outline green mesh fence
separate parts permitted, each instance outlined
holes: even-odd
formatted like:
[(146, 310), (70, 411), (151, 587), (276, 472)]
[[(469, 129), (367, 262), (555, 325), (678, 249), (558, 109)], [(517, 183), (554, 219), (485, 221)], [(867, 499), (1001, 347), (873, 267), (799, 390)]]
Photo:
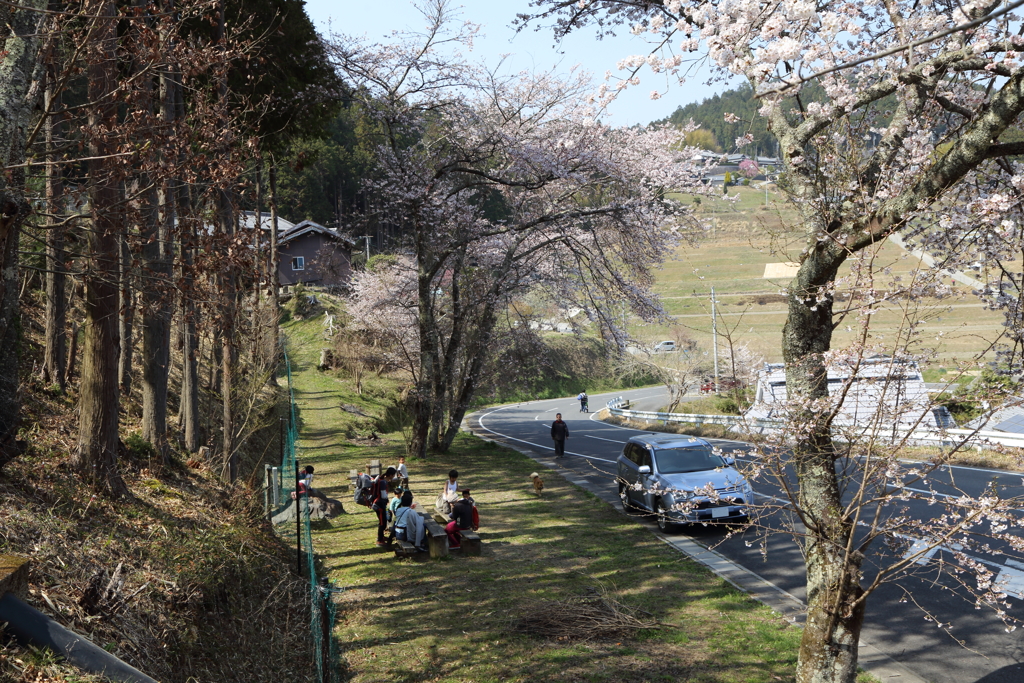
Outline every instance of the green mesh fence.
[(310, 629), (319, 681), (323, 683), (336, 683), (339, 679), (337, 644), (333, 636), (336, 607), (330, 595), (338, 590), (332, 586), (326, 577), (318, 577), (312, 538), (307, 496), (299, 497), (293, 502), (292, 495), (297, 489), (297, 475), (301, 460), (298, 456), (298, 433), (290, 361), (285, 353), (285, 366), (288, 380), (289, 400), (289, 413), (281, 426), (282, 448), (280, 470), (280, 487), (279, 508), (273, 516), (276, 522), (293, 504), (297, 507), (298, 521), (294, 518), (276, 523), (277, 532), (298, 551), (300, 538), (302, 551), (297, 566), (309, 580), (310, 610)]

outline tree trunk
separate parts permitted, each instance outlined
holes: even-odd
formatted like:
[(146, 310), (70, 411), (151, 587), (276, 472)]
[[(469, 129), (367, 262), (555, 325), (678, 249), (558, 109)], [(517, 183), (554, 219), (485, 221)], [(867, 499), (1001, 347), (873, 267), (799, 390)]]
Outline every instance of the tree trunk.
[(66, 373), (64, 379), (65, 385), (69, 384), (74, 377), (75, 365), (78, 354), (78, 345), (80, 326), (78, 322), (74, 321), (71, 325), (71, 329), (69, 335), (69, 347), (67, 359)]
[[(119, 237), (122, 231), (114, 218), (124, 215), (118, 209), (118, 186), (111, 163), (106, 157), (113, 151), (109, 142), (98, 136), (89, 139), (89, 154), (96, 159), (89, 162), (92, 229), (86, 231), (89, 262), (83, 277), (85, 284), (85, 336), (81, 376), (79, 445), (72, 464), (95, 486), (115, 495), (128, 492), (117, 469), (119, 396), (118, 391), (118, 307)], [(116, 102), (112, 96), (116, 86), (116, 19), (115, 4), (108, 0), (99, 7), (100, 24), (89, 52), (88, 79), (89, 125), (93, 128), (111, 128), (115, 122)]]
[[(196, 309), (193, 298), (194, 278), (191, 240), (194, 236), (194, 228), (190, 222), (190, 228), (181, 230), (182, 288), (181, 307), (182, 351), (181, 420), (186, 450), (191, 453), (198, 452), (201, 440), (200, 427), (199, 398), (199, 343), (196, 321)], [(183, 193), (183, 188), (179, 187), (178, 191)]]
[(65, 254), (64, 250), (65, 228), (59, 217), (63, 212), (59, 200), (63, 194), (62, 172), (56, 162), (56, 156), (53, 152), (55, 135), (59, 135), (62, 115), (55, 110), (53, 84), (55, 75), (53, 65), (47, 64), (47, 87), (45, 95), (45, 111), (50, 113), (45, 123), (45, 141), (47, 156), (45, 193), (47, 209), (53, 217), (48, 220), (46, 240), (46, 278), (45, 349), (41, 377), (44, 384), (57, 384), (63, 392), (66, 388), (66, 329)]
[[(168, 377), (170, 362), (171, 300), (172, 232), (175, 218), (176, 181), (166, 178), (159, 181), (156, 214), (146, 216), (142, 253), (145, 281), (141, 288), (143, 301), (143, 399), (142, 436), (154, 446), (161, 464), (165, 464), (168, 457), (167, 437), (167, 409)], [(171, 126), (175, 117), (174, 82), (167, 67), (161, 70), (159, 78), (160, 120), (164, 126)]]
[[(418, 284), (418, 318), (420, 351), (419, 374), (416, 384), (416, 396), (412, 430), (408, 451), (410, 456), (425, 458), (429, 442), (431, 423), (436, 410), (434, 391), (436, 380), (435, 376), (439, 371), (438, 345), (436, 325), (432, 308), (432, 300), (434, 284), (431, 274), (421, 263), (419, 267)], [(417, 235), (417, 240), (426, 240), (425, 236)], [(418, 251), (423, 252), (423, 245), (418, 245)]]
[(5, 114), (0, 120), (0, 161), (7, 170), (0, 178), (0, 252), (2, 256), (2, 271), (0, 275), (0, 467), (23, 452), (24, 444), (16, 438), (19, 421), (19, 333), (16, 319), (18, 308), (18, 247), (21, 225), (30, 210), (25, 194), (25, 134), (41, 94), (38, 56), (43, 14), (46, 3), (33, 0), (21, 6), (11, 5), (1, 10), (6, 30), (3, 47), (0, 53), (0, 108)]
[(447, 452), (461, 428), (462, 421), (476, 392), (479, 378), (489, 351), (490, 344), (493, 337), (492, 332), (496, 321), (492, 306), (488, 306), (488, 311), (481, 321), (478, 338), (467, 348), (466, 353), (469, 358), (468, 368), (462, 376), (462, 386), (457, 388), (457, 395), (453, 398), (447, 421), (437, 448), (442, 453)]
[(142, 397), (143, 401), (142, 436), (155, 447), (161, 462), (167, 457), (166, 433), (167, 429), (167, 400), (170, 342), (170, 303), (168, 299), (170, 291), (170, 229), (168, 221), (173, 219), (173, 211), (170, 207), (170, 189), (165, 181), (159, 194), (160, 215), (150, 229), (154, 234), (146, 236), (143, 248), (143, 258), (146, 282), (142, 288), (143, 309), (142, 326), (143, 346)]
[[(223, 365), (221, 375), (222, 411), (222, 451), (224, 463), (221, 477), (232, 484), (236, 481), (238, 474), (238, 457), (234, 443), (233, 396), (233, 382), (235, 370), (235, 347), (234, 342), (237, 301), (237, 290), (231, 252), (229, 248), (228, 260), (225, 266), (222, 279), (222, 294), (223, 300), (221, 318), (220, 340), (222, 345), (221, 360)], [(218, 194), (218, 210), (222, 233), (228, 242), (234, 240), (234, 207), (227, 191), (221, 190)]]
[(118, 235), (119, 250), (118, 271), (119, 290), (118, 329), (120, 341), (120, 346), (118, 360), (118, 380), (121, 396), (130, 397), (132, 385), (131, 377), (132, 367), (134, 300), (134, 294), (131, 281), (132, 267), (132, 258), (129, 245), (128, 225), (124, 225), (124, 231)]
[[(268, 176), (269, 186), (268, 202), (271, 216), (270, 237), (270, 256), (268, 266), (268, 279), (271, 296), (270, 301), (270, 328), (271, 332), (269, 342), (273, 359), (273, 365), (276, 370), (278, 354), (280, 309), (279, 296), (280, 279), (279, 279), (277, 246), (278, 226), (277, 197), (277, 172), (275, 159), (271, 157)], [(276, 371), (272, 371), (269, 377), (271, 385), (277, 385)]]
[[(200, 391), (199, 368), (201, 356), (198, 328), (199, 312), (195, 303), (195, 290), (194, 255), (197, 225), (191, 188), (183, 182), (176, 182), (175, 187), (177, 194), (182, 275), (181, 280), (182, 353), (181, 422), (184, 433), (185, 447), (190, 453), (197, 453), (203, 440), (200, 418)], [(184, 101), (180, 76), (175, 74), (175, 95), (174, 99), (176, 119), (185, 118)]]
[[(864, 617), (860, 571), (863, 558), (852, 546), (854, 527), (851, 519), (845, 514), (835, 464), (837, 455), (832, 442), (830, 410), (825, 407), (803, 409), (801, 413), (792, 417), (792, 424), (803, 426), (795, 434), (792, 457), (799, 483), (798, 506), (804, 513), (807, 530), (804, 545), (808, 612), (800, 647), (797, 683), (854, 683), (857, 672), (858, 643)], [(787, 389), (790, 395), (804, 402), (828, 398), (827, 370), (823, 354), (831, 348), (833, 303), (831, 295), (820, 301), (819, 289), (834, 280), (839, 267), (845, 259), (845, 252), (830, 243), (821, 242), (808, 254), (788, 291), (788, 317), (783, 332), (782, 350), (786, 365)]]

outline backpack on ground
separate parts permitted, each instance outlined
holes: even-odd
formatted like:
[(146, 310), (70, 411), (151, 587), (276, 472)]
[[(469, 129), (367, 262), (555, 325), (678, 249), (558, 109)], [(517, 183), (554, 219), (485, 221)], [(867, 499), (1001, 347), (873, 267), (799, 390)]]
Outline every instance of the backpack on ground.
[(373, 481), (370, 476), (364, 473), (360, 473), (357, 477), (355, 487), (354, 502), (369, 508), (372, 504), (371, 492)]

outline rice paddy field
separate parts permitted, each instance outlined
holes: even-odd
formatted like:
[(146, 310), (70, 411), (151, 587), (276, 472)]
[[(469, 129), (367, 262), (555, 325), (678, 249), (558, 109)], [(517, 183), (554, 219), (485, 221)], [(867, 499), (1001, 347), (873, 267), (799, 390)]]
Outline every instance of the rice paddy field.
[[(711, 289), (715, 290), (718, 312), (719, 349), (721, 354), (730, 336), (734, 345), (746, 347), (769, 362), (781, 362), (780, 339), (787, 312), (784, 294), (788, 278), (765, 278), (766, 265), (796, 261), (803, 243), (797, 227), (795, 210), (781, 203), (781, 195), (769, 191), (767, 205), (762, 188), (742, 187), (729, 189), (741, 196), (737, 202), (703, 198), (696, 212), (714, 226), (698, 246), (684, 245), (659, 271), (656, 289), (672, 322), (640, 326), (635, 333), (644, 339), (690, 338), (705, 350), (712, 348)], [(932, 358), (931, 366), (951, 368), (964, 363), (971, 364), (991, 347), (1003, 330), (1002, 315), (986, 309), (967, 287), (946, 277), (943, 282), (953, 285), (953, 294), (942, 299), (926, 297), (905, 298), (876, 308), (870, 319), (870, 341), (880, 354), (892, 349), (896, 339), (906, 336), (908, 322), (914, 322), (916, 331), (911, 350)], [(876, 288), (882, 289), (891, 278), (901, 277), (905, 283), (923, 264), (917, 258), (888, 241), (871, 253)], [(837, 327), (833, 348), (845, 346), (857, 340), (863, 328), (855, 312)], [(836, 310), (849, 301), (849, 282), (839, 284)], [(839, 277), (850, 277), (849, 264)]]

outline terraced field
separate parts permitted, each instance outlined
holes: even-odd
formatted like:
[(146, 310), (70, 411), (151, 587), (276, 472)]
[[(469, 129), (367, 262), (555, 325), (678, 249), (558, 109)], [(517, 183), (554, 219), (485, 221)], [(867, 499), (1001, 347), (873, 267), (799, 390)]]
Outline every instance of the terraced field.
[[(793, 227), (796, 223), (793, 209), (777, 203), (779, 195), (771, 193), (766, 207), (764, 190), (740, 187), (738, 203), (703, 199), (698, 211), (716, 226), (698, 247), (682, 246), (660, 272), (657, 286), (673, 324), (647, 326), (638, 333), (651, 340), (685, 335), (705, 349), (711, 349), (710, 289), (714, 286), (719, 310), (719, 333), (725, 328), (737, 345), (744, 344), (770, 362), (780, 361), (780, 337), (785, 318), (785, 279), (764, 279), (765, 264), (795, 261), (803, 245)], [(966, 361), (989, 348), (1003, 330), (1001, 314), (986, 310), (965, 285), (953, 282), (955, 294), (942, 300), (926, 297), (880, 305), (871, 317), (871, 340), (882, 353), (913, 320), (916, 324), (915, 351), (934, 353), (937, 365), (952, 365), (954, 361)], [(872, 270), (879, 290), (890, 277), (910, 278), (921, 262), (892, 243), (885, 243), (872, 254)], [(836, 345), (849, 345), (860, 334), (860, 325), (853, 315), (837, 328)], [(840, 285), (840, 304), (849, 291), (849, 282)], [(850, 277), (849, 265), (840, 277)]]

